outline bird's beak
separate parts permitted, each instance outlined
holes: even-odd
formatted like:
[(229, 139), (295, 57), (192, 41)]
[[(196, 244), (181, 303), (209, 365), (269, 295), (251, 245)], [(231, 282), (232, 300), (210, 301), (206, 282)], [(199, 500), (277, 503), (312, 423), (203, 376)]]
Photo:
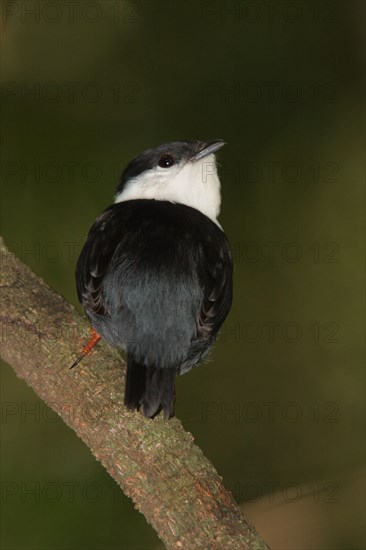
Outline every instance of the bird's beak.
[(211, 140), (213, 141), (205, 142), (200, 142), (198, 152), (193, 155), (191, 159), (194, 162), (203, 158), (211, 154), (216, 153), (219, 149), (225, 145), (225, 142), (222, 140)]

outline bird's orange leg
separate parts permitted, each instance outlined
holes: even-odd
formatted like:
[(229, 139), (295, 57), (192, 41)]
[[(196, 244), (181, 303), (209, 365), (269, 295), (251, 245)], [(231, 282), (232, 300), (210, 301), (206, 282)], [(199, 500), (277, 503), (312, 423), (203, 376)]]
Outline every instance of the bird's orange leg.
[(90, 332), (91, 334), (89, 342), (85, 345), (82, 351), (80, 356), (78, 358), (72, 365), (70, 368), (71, 369), (78, 365), (81, 360), (87, 355), (88, 355), (93, 348), (98, 342), (101, 338), (101, 336), (93, 329), (95, 328), (90, 327)]

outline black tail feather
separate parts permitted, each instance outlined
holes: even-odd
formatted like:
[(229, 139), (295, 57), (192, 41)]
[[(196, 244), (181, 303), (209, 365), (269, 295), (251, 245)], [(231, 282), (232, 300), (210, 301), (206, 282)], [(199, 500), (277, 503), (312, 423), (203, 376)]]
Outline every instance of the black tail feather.
[(141, 367), (136, 363), (128, 355), (127, 366), (126, 379), (125, 392), (124, 403), (127, 408), (134, 410), (139, 409), (141, 402), (141, 397), (145, 394), (146, 380), (146, 376), (145, 369)]
[(166, 368), (146, 367), (137, 363), (128, 355), (127, 368), (126, 385), (124, 403), (126, 407), (134, 410), (138, 409), (142, 406), (143, 413), (147, 418), (152, 418), (162, 410), (164, 411), (164, 415), (169, 418), (173, 415), (175, 398), (175, 381), (177, 373), (177, 368)]

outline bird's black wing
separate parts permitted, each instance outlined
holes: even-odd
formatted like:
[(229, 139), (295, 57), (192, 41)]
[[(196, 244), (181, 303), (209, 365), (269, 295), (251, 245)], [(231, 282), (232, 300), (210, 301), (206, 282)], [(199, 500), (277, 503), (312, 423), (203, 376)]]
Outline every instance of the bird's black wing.
[(111, 206), (105, 210), (92, 226), (89, 232), (88, 236), (77, 263), (76, 270), (76, 285), (79, 300), (88, 313), (101, 316), (108, 315), (108, 310), (103, 299), (103, 282), (112, 258), (121, 239), (121, 228), (120, 219), (118, 215), (118, 208)]
[(210, 237), (206, 240), (205, 245), (201, 251), (203, 258), (201, 265), (203, 266), (199, 275), (200, 281), (203, 291), (203, 298), (197, 322), (197, 335), (199, 340), (205, 340), (215, 338), (230, 309), (232, 301), (232, 275), (233, 271), (231, 254), (228, 241), (224, 233), (216, 226), (214, 231), (210, 233)]

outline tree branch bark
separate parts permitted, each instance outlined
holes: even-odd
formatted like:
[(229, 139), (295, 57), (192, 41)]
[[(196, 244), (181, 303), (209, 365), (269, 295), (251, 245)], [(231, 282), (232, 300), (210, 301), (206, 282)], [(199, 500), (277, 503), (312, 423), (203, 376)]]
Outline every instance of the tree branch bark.
[(70, 363), (89, 336), (87, 323), (76, 310), (6, 249), (0, 237), (0, 252), (2, 261), (0, 282), (2, 307), (0, 317), (2, 336), (1, 356), (78, 435), (144, 515), (168, 549), (269, 549), (253, 527), (241, 513), (231, 494), (224, 487), (221, 479), (212, 465), (194, 443), (192, 435), (185, 431), (177, 418), (166, 421), (159, 417), (153, 420), (146, 419), (140, 414), (127, 411), (123, 408), (123, 396), (125, 368), (117, 352), (104, 343), (98, 344), (97, 348), (77, 369), (69, 370)]

